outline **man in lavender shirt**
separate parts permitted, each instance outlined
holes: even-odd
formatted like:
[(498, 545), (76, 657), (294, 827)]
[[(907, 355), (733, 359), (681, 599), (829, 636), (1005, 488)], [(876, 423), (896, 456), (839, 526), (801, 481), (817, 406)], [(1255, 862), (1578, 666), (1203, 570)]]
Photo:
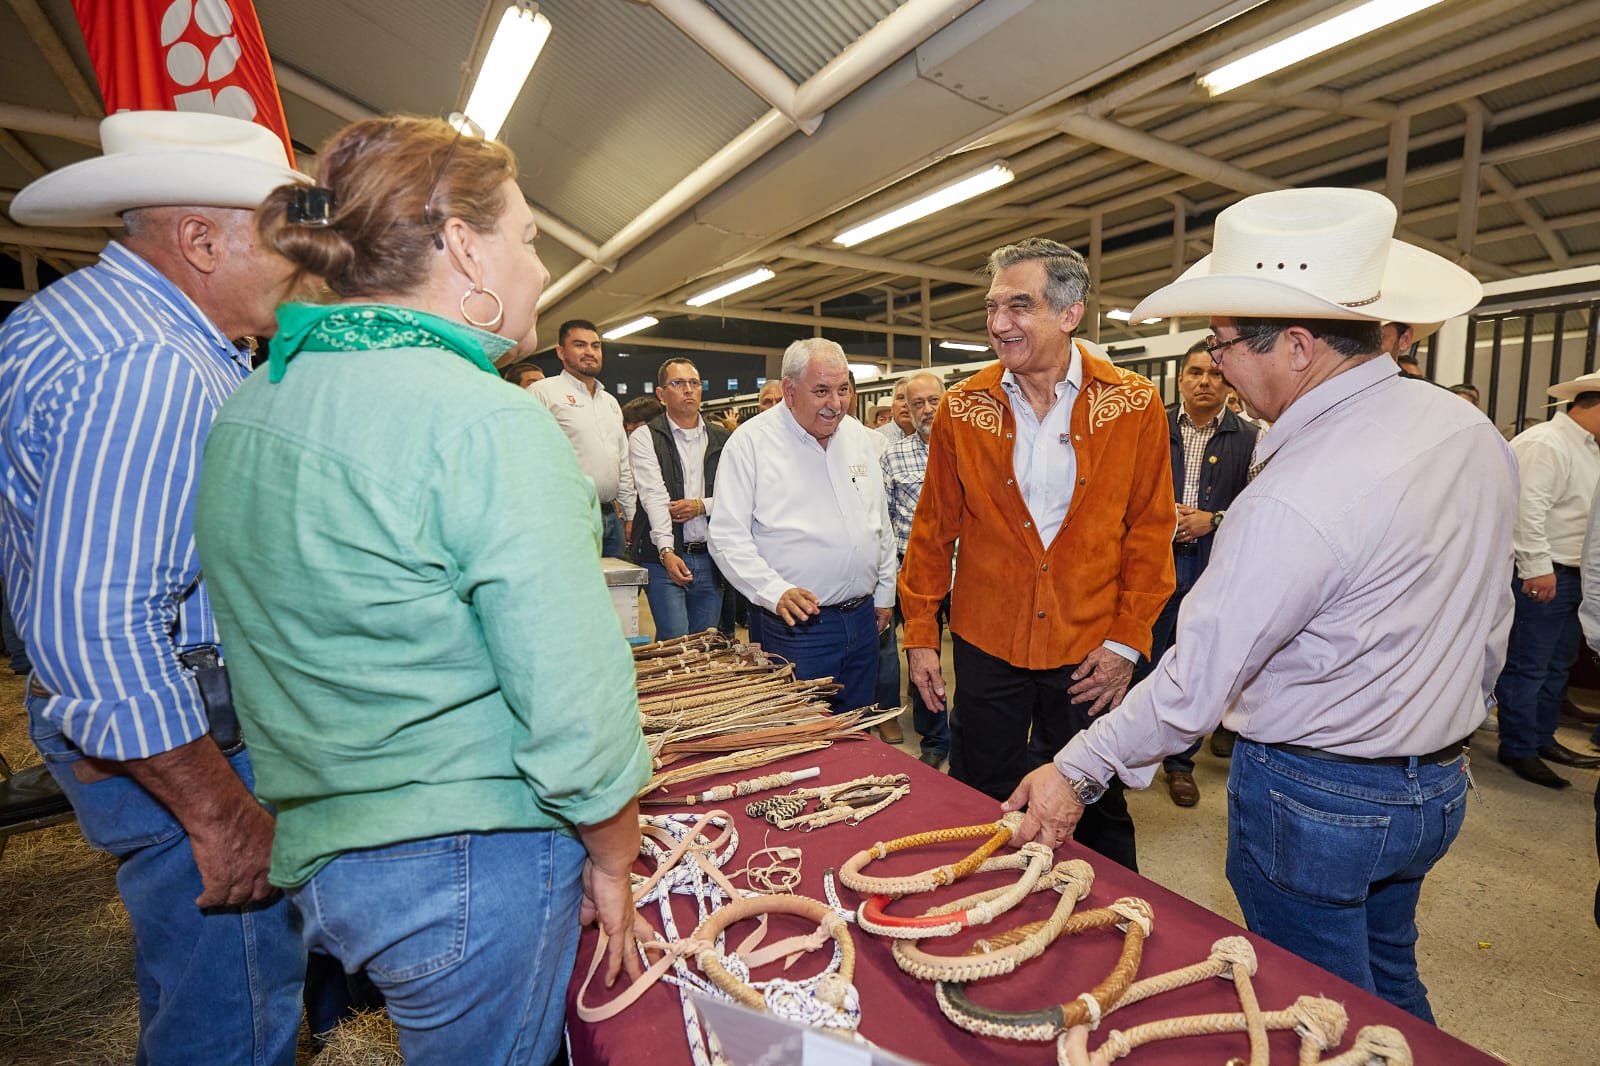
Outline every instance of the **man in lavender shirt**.
[(1460, 832), (1468, 783), (1463, 743), (1480, 722), (1504, 658), (1511, 619), (1511, 526), (1517, 499), (1517, 466), (1503, 439), (1480, 413), (1426, 382), (1401, 377), (1378, 339), (1381, 321), (1434, 322), (1468, 311), (1481, 297), (1476, 280), (1444, 259), (1392, 240), (1396, 209), (1382, 195), (1354, 189), (1295, 189), (1249, 197), (1218, 216), (1213, 253), (1134, 310), (1134, 318), (1210, 315), (1212, 355), (1249, 407), (1274, 423), (1256, 446), (1253, 480), (1230, 507), (1206, 569), (1180, 608), (1175, 647), (1127, 697), (1022, 782), (1005, 809), (1029, 808), (1020, 836), (1057, 845), (1115, 774), (1130, 786), (1147, 787), (1161, 761), (1221, 723), (1239, 734), (1230, 769), (1228, 875), (1249, 926), (1254, 931), (1424, 1019), (1432, 1016), (1415, 962), (1415, 914), (1423, 877)]

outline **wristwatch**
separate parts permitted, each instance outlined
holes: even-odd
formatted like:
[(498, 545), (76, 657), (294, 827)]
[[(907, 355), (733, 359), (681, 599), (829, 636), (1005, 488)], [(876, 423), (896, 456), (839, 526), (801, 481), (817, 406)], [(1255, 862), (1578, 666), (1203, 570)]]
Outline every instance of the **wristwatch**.
[(1074, 792), (1079, 802), (1085, 806), (1092, 805), (1105, 794), (1105, 785), (1083, 776), (1083, 778), (1069, 778), (1068, 783)]
[(1211, 525), (1213, 530), (1219, 527), (1225, 514), (1225, 510), (1215, 510), (1211, 516)]

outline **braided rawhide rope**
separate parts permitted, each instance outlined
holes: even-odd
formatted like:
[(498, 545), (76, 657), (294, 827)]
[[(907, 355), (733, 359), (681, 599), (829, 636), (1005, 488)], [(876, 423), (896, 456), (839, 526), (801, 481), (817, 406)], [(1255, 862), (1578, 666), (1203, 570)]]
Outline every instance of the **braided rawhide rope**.
[(1399, 1031), (1387, 1026), (1368, 1026), (1359, 1030), (1350, 1049), (1329, 1059), (1307, 1058), (1307, 1050), (1315, 1054), (1315, 1046), (1308, 1041), (1302, 1041), (1301, 1066), (1413, 1066), (1413, 1057), (1408, 1043)]
[[(1110, 1030), (1100, 1048), (1091, 1054), (1087, 1050), (1088, 1027), (1078, 1026), (1062, 1036), (1057, 1045), (1059, 1066), (1104, 1066), (1131, 1053), (1133, 1049), (1152, 1042), (1179, 1037), (1242, 1032), (1252, 1032), (1250, 1066), (1269, 1066), (1265, 1031), (1294, 1029), (1302, 1038), (1300, 1064), (1318, 1063), (1321, 1051), (1338, 1044), (1347, 1025), (1347, 1015), (1341, 1003), (1318, 997), (1301, 997), (1285, 1010), (1263, 1013), (1257, 1007), (1240, 1013), (1223, 1013), (1187, 1016), (1148, 1023), (1124, 1031)], [(1341, 1066), (1366, 1065), (1367, 1059), (1346, 1060)], [(1260, 1029), (1261, 1039), (1257, 1042), (1254, 1031)]]
[[(975, 872), (988, 857), (1013, 838), (1022, 821), (1021, 813), (1011, 812), (995, 823), (930, 831), (878, 843), (853, 855), (839, 870), (839, 881), (861, 894), (898, 897), (931, 890), (955, 882)], [(900, 877), (882, 878), (866, 876), (860, 872), (867, 863), (897, 852), (986, 835), (987, 840), (959, 862)]]
[[(826, 977), (817, 991), (817, 998), (830, 1007), (841, 1008), (856, 1002), (856, 993), (852, 983), (855, 963), (854, 946), (846, 922), (824, 903), (803, 896), (783, 895), (779, 896), (754, 896), (736, 900), (716, 910), (701, 923), (689, 939), (700, 944), (714, 944), (720, 934), (736, 922), (746, 918), (775, 913), (796, 915), (817, 922), (820, 932), (832, 937), (840, 949), (839, 973)], [(719, 989), (744, 1006), (760, 1011), (767, 1011), (766, 999), (760, 992), (730, 972), (715, 948), (705, 947), (695, 955), (695, 961), (701, 970)], [(786, 941), (763, 950), (764, 954), (780, 956), (811, 945)]]
[(879, 895), (869, 896), (857, 909), (857, 925), (869, 933), (897, 940), (913, 940), (954, 935), (967, 927), (987, 924), (1013, 908), (1031, 893), (1051, 887), (1053, 882), (1045, 877), (1051, 870), (1053, 855), (1049, 847), (1031, 841), (1012, 855), (987, 858), (978, 868), (978, 873), (1021, 868), (1023, 872), (1015, 883), (984, 891), (932, 909), (916, 917), (893, 916), (885, 912), (891, 897)]
[[(1034, 889), (1054, 888), (1061, 896), (1050, 918), (1027, 926), (1032, 932), (1019, 939), (1013, 936), (1015, 930), (979, 941), (973, 950), (959, 956), (943, 956), (926, 953), (915, 940), (897, 939), (893, 946), (893, 957), (903, 972), (921, 980), (965, 983), (1008, 973), (1040, 954), (1067, 929), (1076, 904), (1086, 897), (1093, 883), (1093, 868), (1084, 860), (1071, 860), (1054, 866), (1049, 879), (1043, 879)], [(973, 903), (1005, 889), (989, 891), (933, 909), (929, 914), (966, 911)], [(857, 922), (867, 929), (864, 916)]]
[[(936, 999), (945, 1016), (962, 1028), (980, 1035), (1023, 1041), (1049, 1041), (1075, 1026), (1097, 1027), (1102, 1016), (1112, 1010), (1131, 985), (1142, 958), (1142, 944), (1153, 928), (1153, 916), (1148, 902), (1125, 896), (1107, 907), (1072, 915), (1064, 924), (1063, 935), (1116, 925), (1125, 932), (1123, 947), (1118, 960), (1109, 975), (1091, 990), (1069, 1001), (1039, 1010), (1020, 1012), (999, 1011), (977, 1005), (966, 996), (963, 983), (943, 981), (936, 983)], [(1006, 935), (1009, 942), (1026, 929), (1029, 933), (1046, 923), (1035, 923)]]

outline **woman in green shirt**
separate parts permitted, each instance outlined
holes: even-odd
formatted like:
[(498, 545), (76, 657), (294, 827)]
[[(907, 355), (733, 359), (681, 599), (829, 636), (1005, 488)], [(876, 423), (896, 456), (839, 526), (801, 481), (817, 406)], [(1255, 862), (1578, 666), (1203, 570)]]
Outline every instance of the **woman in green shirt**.
[(197, 537), (241, 721), (256, 765), (259, 796), (277, 807), (271, 875), (304, 918), (306, 944), (368, 973), (385, 995), (408, 1062), (548, 1062), (558, 1045), (580, 919), (598, 918), (610, 936), (609, 976), (638, 967), (628, 875), (639, 841), (635, 795), (649, 777), (649, 759), (638, 722), (632, 659), (601, 575), (599, 502), (552, 417), (529, 394), (498, 379), (493, 365), (534, 332), (536, 299), (549, 277), (534, 248), (535, 226), (507, 148), (436, 120), (394, 117), (362, 121), (336, 134), (321, 154), (321, 186), (278, 188), (259, 210), (260, 240), (332, 290), (333, 303), (283, 305), (269, 360), (223, 407), (210, 434), (196, 511)]

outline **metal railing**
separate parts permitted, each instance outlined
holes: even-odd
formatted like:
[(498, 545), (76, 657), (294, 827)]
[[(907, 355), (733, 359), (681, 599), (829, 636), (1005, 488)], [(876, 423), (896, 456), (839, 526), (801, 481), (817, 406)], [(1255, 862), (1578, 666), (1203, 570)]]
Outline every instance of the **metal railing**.
[(1484, 305), (1468, 316), (1462, 380), (1477, 387), (1483, 400), (1482, 406), (1493, 422), (1512, 435), (1549, 416), (1548, 387), (1595, 370), (1600, 342), (1600, 296), (1591, 291), (1582, 295), (1546, 293), (1537, 304), (1505, 305), (1516, 301), (1504, 300)]

